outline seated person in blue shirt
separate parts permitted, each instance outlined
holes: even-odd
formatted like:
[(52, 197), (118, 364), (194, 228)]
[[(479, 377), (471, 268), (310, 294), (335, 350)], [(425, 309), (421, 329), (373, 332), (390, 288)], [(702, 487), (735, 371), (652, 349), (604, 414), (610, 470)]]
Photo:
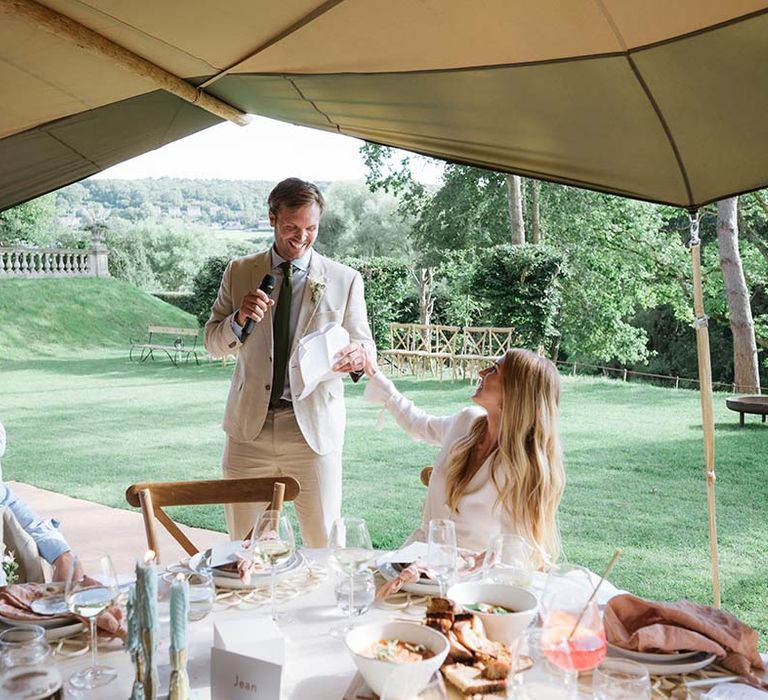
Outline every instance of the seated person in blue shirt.
[[(4, 507), (11, 512), (19, 524), (32, 538), (37, 546), (40, 556), (53, 565), (53, 581), (60, 581), (66, 580), (67, 575), (72, 566), (74, 559), (69, 546), (62, 534), (58, 530), (58, 522), (53, 519), (43, 519), (33, 511), (22, 501), (2, 482), (2, 473), (0, 468), (0, 508)], [(0, 457), (4, 455), (6, 444), (6, 434), (4, 426), (0, 422)], [(6, 585), (5, 574), (0, 566), (0, 586)]]

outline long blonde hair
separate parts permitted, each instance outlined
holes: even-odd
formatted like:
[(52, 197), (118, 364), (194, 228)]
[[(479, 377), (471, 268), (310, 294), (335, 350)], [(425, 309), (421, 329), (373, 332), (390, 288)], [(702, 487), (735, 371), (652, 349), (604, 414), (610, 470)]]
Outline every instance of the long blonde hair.
[[(557, 522), (557, 510), (566, 484), (558, 431), (558, 420), (560, 393), (560, 378), (556, 366), (549, 360), (525, 349), (513, 349), (506, 352), (501, 369), (501, 425), (498, 446), (492, 460), (491, 477), (498, 493), (497, 504), (501, 504), (520, 535), (533, 544), (535, 562), (539, 567), (555, 561), (560, 553), (560, 537)], [(460, 500), (466, 492), (475, 472), (470, 468), (470, 454), (480, 443), (487, 428), (486, 416), (476, 420), (468, 434), (454, 445), (446, 473), (446, 489), (450, 508), (458, 513)]]

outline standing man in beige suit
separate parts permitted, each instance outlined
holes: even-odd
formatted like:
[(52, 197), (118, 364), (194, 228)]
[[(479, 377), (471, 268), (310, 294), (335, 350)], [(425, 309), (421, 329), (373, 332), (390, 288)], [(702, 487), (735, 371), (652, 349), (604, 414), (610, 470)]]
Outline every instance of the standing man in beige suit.
[[(205, 327), (205, 347), (214, 356), (238, 351), (225, 411), (223, 426), (226, 436), (222, 462), (224, 478), (291, 476), (298, 480), (302, 489), (295, 503), (303, 541), (309, 547), (325, 547), (331, 525), (341, 512), (341, 463), (346, 417), (342, 378), (336, 378), (320, 383), (306, 398), (298, 399), (304, 388), (296, 354), (299, 339), (335, 320), (349, 332), (350, 344), (340, 353), (334, 369), (358, 377), (364, 366), (365, 352), (375, 350), (367, 318), (362, 277), (355, 270), (326, 258), (313, 250), (325, 202), (317, 187), (294, 177), (280, 182), (269, 195), (269, 219), (274, 231), (274, 245), (268, 250), (232, 260), (226, 267), (217, 298)], [(250, 529), (262, 508), (247, 503), (225, 506), (228, 529), (232, 539), (242, 538)], [(267, 273), (275, 278), (275, 289), (269, 297), (259, 286)]]

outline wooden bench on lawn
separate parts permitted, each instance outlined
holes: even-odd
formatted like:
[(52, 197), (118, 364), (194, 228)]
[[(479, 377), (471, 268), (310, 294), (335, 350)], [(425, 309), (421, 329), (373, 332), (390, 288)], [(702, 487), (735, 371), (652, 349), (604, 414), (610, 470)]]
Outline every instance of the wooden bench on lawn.
[(199, 366), (197, 342), (199, 329), (167, 327), (165, 326), (149, 325), (147, 329), (147, 341), (131, 339), (131, 347), (129, 353), (129, 360), (133, 360), (133, 352), (140, 350), (139, 362), (143, 362), (149, 358), (154, 359), (154, 351), (163, 351), (177, 368), (179, 358), (184, 357), (187, 363), (192, 356)]

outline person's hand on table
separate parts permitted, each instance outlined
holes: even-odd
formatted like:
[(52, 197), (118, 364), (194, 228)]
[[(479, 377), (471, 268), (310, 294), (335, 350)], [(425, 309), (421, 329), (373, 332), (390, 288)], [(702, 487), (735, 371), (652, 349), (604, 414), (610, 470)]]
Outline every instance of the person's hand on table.
[(336, 362), (332, 368), (335, 371), (345, 373), (359, 372), (364, 370), (368, 353), (365, 346), (361, 343), (353, 342), (348, 345), (339, 352), (336, 357)]

